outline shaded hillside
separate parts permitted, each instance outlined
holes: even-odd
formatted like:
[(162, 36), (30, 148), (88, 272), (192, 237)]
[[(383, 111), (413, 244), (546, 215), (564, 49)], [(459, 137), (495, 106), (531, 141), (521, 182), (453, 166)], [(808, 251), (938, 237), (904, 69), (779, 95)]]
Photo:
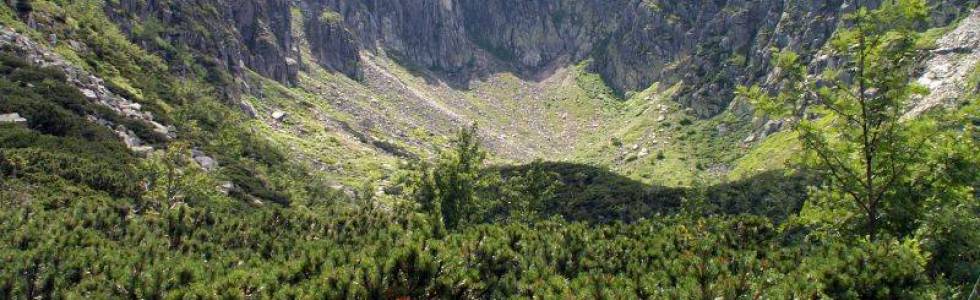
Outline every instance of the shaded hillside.
[(604, 223), (619, 221), (632, 222), (638, 220), (680, 213), (686, 208), (697, 207), (695, 214), (712, 215), (736, 215), (745, 214), (766, 216), (778, 222), (798, 212), (806, 196), (807, 187), (814, 183), (801, 175), (788, 175), (783, 171), (770, 171), (737, 181), (697, 187), (668, 187), (646, 184), (596, 166), (556, 162), (542, 162), (537, 165), (507, 166), (498, 168), (505, 178), (525, 173), (533, 166), (557, 174), (562, 186), (552, 199), (543, 204), (544, 214), (561, 216), (568, 220)]

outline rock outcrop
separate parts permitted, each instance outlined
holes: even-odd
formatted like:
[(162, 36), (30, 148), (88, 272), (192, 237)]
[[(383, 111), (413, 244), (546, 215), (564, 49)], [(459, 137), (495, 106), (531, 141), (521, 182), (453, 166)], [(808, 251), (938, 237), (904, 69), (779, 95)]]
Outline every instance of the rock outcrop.
[(964, 92), (977, 87), (969, 87), (965, 86), (969, 74), (974, 71), (980, 61), (980, 9), (977, 9), (968, 17), (961, 21), (955, 29), (938, 40), (936, 44), (936, 49), (932, 51), (932, 57), (923, 64), (924, 68), (923, 74), (917, 81), (929, 89), (930, 93), (917, 101), (912, 106), (906, 117), (913, 117), (937, 106), (953, 104)]
[(319, 15), (306, 21), (304, 30), (314, 56), (319, 64), (328, 69), (337, 71), (355, 79), (360, 79), (364, 76), (360, 61), (360, 48), (353, 33), (344, 25), (342, 15), (328, 8), (319, 8)]
[[(239, 76), (247, 68), (267, 77), (285, 83), (295, 83), (300, 64), (298, 51), (292, 38), (291, 13), (292, 1), (284, 0), (210, 0), (206, 1), (107, 1), (106, 12), (125, 31), (134, 35), (152, 33), (173, 45), (186, 46), (198, 53), (203, 65), (218, 66)], [(164, 52), (164, 58), (175, 58), (178, 54), (171, 49), (145, 41), (142, 46)]]

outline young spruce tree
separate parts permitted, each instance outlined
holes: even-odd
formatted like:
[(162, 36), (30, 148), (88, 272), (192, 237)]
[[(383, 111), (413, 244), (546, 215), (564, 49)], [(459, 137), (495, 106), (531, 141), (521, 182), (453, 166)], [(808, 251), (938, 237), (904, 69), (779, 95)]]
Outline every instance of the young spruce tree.
[(471, 218), (480, 207), (477, 193), (480, 188), (486, 186), (486, 179), (482, 172), (484, 161), (487, 155), (481, 148), (476, 135), (478, 128), (474, 125), (459, 131), (453, 142), (453, 148), (449, 151), (442, 153), (434, 165), (423, 165), (420, 175), (415, 184), (415, 198), (421, 205), (423, 210), (433, 214), (446, 229), (454, 230)]
[(912, 83), (913, 69), (921, 51), (915, 46), (920, 34), (916, 31), (927, 16), (925, 0), (893, 0), (884, 2), (876, 9), (859, 7), (844, 20), (849, 26), (838, 31), (828, 44), (833, 56), (840, 63), (825, 70), (818, 76), (810, 76), (810, 71), (796, 53), (784, 50), (774, 58), (781, 80), (778, 94), (768, 93), (758, 86), (740, 89), (740, 94), (752, 100), (760, 112), (774, 118), (790, 118), (805, 151), (803, 162), (806, 167), (825, 177), (824, 191), (836, 208), (847, 207), (858, 210), (856, 215), (861, 215), (862, 231), (872, 239), (879, 233), (884, 212), (901, 201), (889, 201), (896, 196), (899, 184), (915, 159), (914, 154), (924, 141), (924, 137), (915, 135), (907, 123), (900, 120), (911, 96), (924, 93), (924, 89)]

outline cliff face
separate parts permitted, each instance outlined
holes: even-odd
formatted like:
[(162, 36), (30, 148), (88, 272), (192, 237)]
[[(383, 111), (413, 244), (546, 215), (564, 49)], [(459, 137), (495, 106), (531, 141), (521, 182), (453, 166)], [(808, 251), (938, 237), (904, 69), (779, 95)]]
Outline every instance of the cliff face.
[[(176, 1), (151, 0), (110, 3), (107, 9), (124, 28), (134, 31), (139, 23), (150, 19), (181, 28), (163, 37), (176, 45), (187, 45), (237, 75), (243, 66), (281, 82), (292, 83), (301, 64), (293, 31), (303, 30), (317, 64), (356, 79), (362, 77), (360, 51), (384, 53), (405, 64), (431, 70), (464, 87), (472, 78), (492, 72), (509, 71), (530, 79), (561, 65), (592, 59), (591, 68), (618, 92), (640, 91), (659, 81), (665, 86), (684, 84), (677, 100), (702, 116), (711, 116), (723, 110), (731, 100), (733, 87), (763, 79), (768, 72), (772, 48), (789, 47), (807, 54), (819, 48), (834, 31), (841, 15), (855, 5), (846, 0), (684, 1), (646, 0), (319, 0)], [(973, 0), (934, 1), (937, 24), (949, 21)], [(293, 16), (302, 16), (304, 28), (291, 28)], [(294, 7), (300, 14), (291, 14)]]
[[(244, 68), (249, 68), (262, 75), (284, 83), (293, 83), (298, 72), (299, 57), (291, 33), (290, 0), (230, 0), (184, 1), (149, 0), (145, 1), (107, 1), (106, 13), (124, 30), (137, 37), (144, 37), (143, 46), (161, 51), (169, 61), (180, 61), (173, 48), (186, 47), (193, 51), (198, 62), (206, 66), (216, 66), (240, 75)], [(156, 33), (162, 41), (153, 43)]]

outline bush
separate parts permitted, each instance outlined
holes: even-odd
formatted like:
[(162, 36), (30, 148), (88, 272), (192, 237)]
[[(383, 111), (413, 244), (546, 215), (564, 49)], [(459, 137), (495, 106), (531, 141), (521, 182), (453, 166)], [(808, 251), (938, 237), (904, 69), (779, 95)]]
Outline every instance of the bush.
[(249, 200), (253, 197), (257, 197), (263, 200), (266, 200), (283, 205), (289, 205), (290, 202), (288, 196), (280, 192), (271, 189), (266, 182), (258, 172), (240, 163), (233, 163), (225, 167), (226, 174), (232, 182), (242, 189), (232, 191), (232, 196), (242, 200)]
[(32, 1), (34, 0), (17, 0), (16, 5), (16, 9), (19, 13), (24, 14), (28, 14), (32, 12), (33, 12), (33, 8)]
[(893, 240), (870, 242), (866, 240), (860, 240), (852, 245), (839, 241), (834, 241), (821, 248), (814, 254), (803, 259), (802, 263), (782, 285), (792, 291), (793, 298), (812, 298), (829, 297), (835, 299), (905, 299), (922, 298), (929, 281), (924, 271), (928, 255), (918, 246), (918, 241), (912, 240), (901, 241)]

